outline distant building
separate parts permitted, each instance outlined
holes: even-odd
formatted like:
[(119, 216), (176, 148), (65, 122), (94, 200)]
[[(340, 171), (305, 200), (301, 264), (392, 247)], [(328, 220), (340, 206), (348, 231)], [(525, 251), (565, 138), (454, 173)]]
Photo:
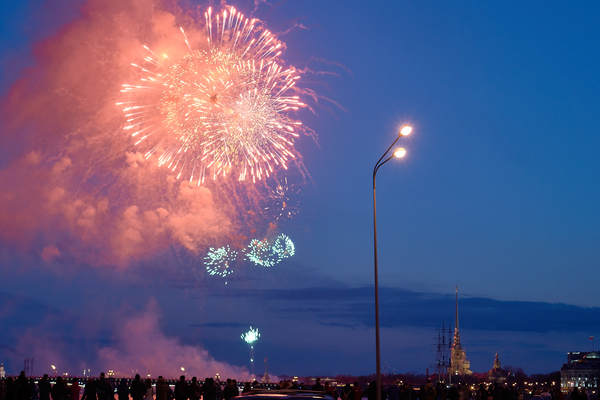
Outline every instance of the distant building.
[(600, 354), (597, 352), (569, 352), (567, 356), (567, 362), (561, 367), (561, 390), (564, 392), (569, 392), (575, 388), (587, 391), (596, 391), (600, 382)]
[(6, 378), (6, 372), (4, 366), (4, 364), (2, 363), (0, 363), (0, 379)]
[(470, 375), (473, 373), (470, 369), (470, 361), (467, 360), (465, 350), (462, 348), (460, 340), (459, 322), (458, 311), (458, 287), (456, 287), (456, 293), (455, 316), (456, 321), (453, 342), (451, 349), (451, 355), (449, 373), (456, 376)]
[(265, 356), (264, 360), (265, 370), (264, 374), (262, 378), (262, 382), (265, 383), (270, 383), (270, 377), (268, 373), (268, 360)]
[(488, 372), (488, 377), (490, 381), (499, 383), (503, 383), (506, 381), (508, 374), (506, 370), (503, 369), (502, 370), (498, 352), (497, 354), (496, 352), (492, 368)]

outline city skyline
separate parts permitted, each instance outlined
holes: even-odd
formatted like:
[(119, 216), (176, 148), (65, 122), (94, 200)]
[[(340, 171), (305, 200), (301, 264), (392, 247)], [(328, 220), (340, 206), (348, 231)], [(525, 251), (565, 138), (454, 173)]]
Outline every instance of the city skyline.
[[(533, 2), (518, 6), (488, 3), (428, 4), (374, 2), (323, 3), (318, 10), (309, 2), (230, 2), (245, 14), (259, 18), (286, 44), (284, 59), (304, 73), (300, 81), (316, 93), (316, 100), (299, 115), (316, 136), (298, 139), (297, 150), (306, 169), (289, 173), (284, 184), (293, 186), (293, 216), (254, 225), (257, 210), (248, 202), (240, 206), (215, 183), (197, 187), (178, 186), (173, 176), (145, 164), (141, 157), (119, 147), (125, 141), (117, 93), (123, 81), (107, 79), (128, 74), (133, 52), (160, 28), (182, 37), (177, 23), (194, 35), (190, 19), (197, 4), (187, 1), (139, 0), (139, 7), (124, 1), (62, 0), (50, 6), (38, 0), (0, 4), (0, 223), (0, 323), (8, 328), (0, 334), (0, 359), (12, 370), (26, 358), (35, 357), (42, 366), (57, 358), (74, 371), (84, 363), (116, 363), (113, 352), (126, 352), (133, 361), (137, 352), (153, 350), (126, 340), (136, 321), (146, 330), (139, 332), (182, 352), (193, 352), (196, 362), (240, 372), (248, 365), (248, 349), (239, 339), (242, 327), (257, 326), (262, 336), (255, 349), (258, 362), (268, 356), (270, 372), (306, 375), (373, 372), (371, 169), (375, 160), (405, 122), (415, 129), (402, 145), (409, 151), (403, 160), (391, 163), (378, 174), (378, 218), (383, 370), (422, 372), (435, 366), (435, 329), (454, 320), (454, 286), (461, 288), (460, 337), (474, 372), (488, 371), (497, 351), (503, 363), (533, 372), (558, 371), (568, 351), (589, 351), (589, 336), (598, 336), (600, 307), (596, 284), (600, 276), (597, 250), (600, 190), (596, 152), (600, 139), (595, 133), (600, 61), (594, 50), (600, 36), (596, 23), (600, 5)], [(240, 267), (224, 281), (205, 274), (209, 248), (228, 249), (227, 262)], [(72, 156), (81, 145), (95, 161), (103, 154), (122, 169), (115, 173), (86, 164), (87, 155)], [(106, 139), (96, 148), (72, 139), (78, 136)], [(265, 250), (274, 257), (262, 265), (247, 256)], [(284, 249), (275, 245), (276, 237), (287, 238)], [(86, 70), (107, 72), (89, 77)], [(164, 360), (174, 356), (164, 349)]]

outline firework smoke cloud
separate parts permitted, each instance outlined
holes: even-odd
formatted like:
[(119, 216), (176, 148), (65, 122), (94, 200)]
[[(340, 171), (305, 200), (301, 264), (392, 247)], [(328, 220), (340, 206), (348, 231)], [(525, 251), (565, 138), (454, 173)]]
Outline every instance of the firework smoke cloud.
[(43, 262), (75, 260), (79, 263), (125, 267), (149, 259), (175, 245), (200, 256), (210, 247), (228, 243), (234, 238), (249, 236), (250, 226), (260, 224), (261, 202), (272, 190), (270, 179), (294, 166), (304, 170), (294, 141), (308, 131), (293, 114), (305, 107), (297, 83), (301, 74), (281, 59), (285, 45), (257, 21), (226, 5), (220, 10), (208, 8), (197, 16), (154, 0), (139, 0), (128, 2), (91, 0), (82, 7), (81, 16), (35, 47), (35, 66), (25, 71), (2, 99), (0, 148), (19, 150), (5, 155), (0, 174), (1, 240), (37, 253)]
[[(170, 289), (162, 269), (183, 253), (204, 269), (204, 275), (228, 279), (251, 237), (264, 235), (273, 225), (273, 216), (264, 212), (264, 205), (278, 183), (284, 180), (291, 169), (306, 175), (296, 141), (309, 132), (300, 121), (299, 112), (306, 108), (299, 83), (301, 73), (282, 59), (285, 46), (260, 20), (245, 16), (233, 7), (180, 9), (175, 2), (156, 0), (89, 0), (77, 6), (74, 19), (34, 46), (32, 63), (0, 97), (0, 253), (6, 273), (14, 265), (28, 267), (74, 287), (89, 283), (92, 291), (102, 284), (102, 296), (80, 291), (72, 305), (58, 305), (26, 328), (11, 333), (12, 362), (33, 351), (43, 365), (55, 365), (72, 372), (86, 368), (111, 368), (126, 376), (134, 372), (170, 375), (184, 365), (189, 373), (209, 377), (216, 373), (249, 380), (248, 371), (213, 359), (201, 345), (161, 330), (161, 306), (169, 310), (169, 303), (157, 294)], [(118, 298), (118, 286), (136, 286), (136, 298), (147, 307), (123, 299), (106, 308), (106, 291)], [(171, 278), (189, 279), (191, 269), (169, 271)], [(50, 285), (42, 295), (68, 290)], [(62, 331), (67, 325), (70, 329), (68, 337), (47, 334)], [(158, 282), (159, 292), (149, 289), (148, 280)], [(169, 296), (184, 302), (183, 294), (170, 292)], [(135, 273), (135, 268), (144, 268), (144, 274)], [(162, 327), (169, 326), (168, 313)]]

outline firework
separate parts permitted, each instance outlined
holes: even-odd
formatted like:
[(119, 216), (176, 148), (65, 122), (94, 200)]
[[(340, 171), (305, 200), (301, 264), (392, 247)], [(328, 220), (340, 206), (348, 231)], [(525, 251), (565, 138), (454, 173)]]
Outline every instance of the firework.
[(292, 240), (286, 235), (282, 233), (276, 237), (273, 243), (272, 248), (273, 253), (277, 254), (279, 260), (281, 260), (294, 256), (295, 252), (295, 246)]
[(252, 262), (257, 265), (265, 267), (271, 267), (277, 264), (277, 259), (276, 255), (272, 253), (271, 245), (267, 239), (257, 240), (259, 239), (252, 239), (250, 243), (246, 249), (246, 259)]
[[(238, 253), (227, 245), (216, 249), (210, 248), (204, 260), (204, 264), (207, 272), (210, 276), (215, 276), (223, 278), (226, 278), (234, 272), (233, 266), (238, 257)], [(227, 284), (226, 280), (225, 284)]]
[(250, 369), (252, 376), (254, 369), (254, 343), (257, 342), (260, 337), (260, 333), (258, 329), (250, 326), (249, 330), (241, 334), (241, 338), (244, 342), (248, 344), (250, 348)]
[(134, 84), (123, 84), (121, 91), (125, 98), (117, 104), (121, 107), (126, 119), (124, 130), (132, 136), (147, 158), (157, 157), (159, 165), (164, 165), (176, 173), (178, 178), (185, 178), (200, 185), (208, 178), (215, 179), (232, 175), (240, 181), (249, 180), (253, 182), (264, 180), (279, 170), (287, 170), (292, 162), (300, 162), (300, 156), (294, 146), (295, 141), (305, 130), (301, 122), (292, 118), (292, 113), (306, 106), (297, 95), (300, 91), (296, 86), (300, 73), (293, 67), (285, 67), (281, 57), (284, 44), (256, 20), (247, 18), (233, 7), (227, 7), (220, 13), (214, 13), (210, 7), (205, 13), (205, 37), (195, 41), (203, 45), (193, 48), (184, 30), (180, 29), (187, 50), (183, 56), (171, 58), (167, 53), (156, 53), (146, 45), (143, 62), (132, 64), (139, 75), (139, 81)]
[(282, 182), (277, 182), (275, 186), (272, 189), (268, 197), (268, 204), (264, 207), (264, 211), (273, 216), (274, 220), (277, 221), (284, 218), (289, 219), (297, 215), (299, 211), (298, 200), (299, 188), (295, 185), (288, 184), (287, 176), (285, 177)]
[(295, 246), (291, 239), (286, 234), (281, 234), (272, 241), (265, 239), (260, 240), (256, 239), (251, 240), (245, 251), (246, 255), (246, 259), (259, 266), (266, 267), (272, 267), (295, 254)]
[(249, 345), (253, 345), (260, 337), (260, 333), (258, 329), (251, 326), (250, 326), (249, 330), (243, 333), (242, 332), (241, 339)]

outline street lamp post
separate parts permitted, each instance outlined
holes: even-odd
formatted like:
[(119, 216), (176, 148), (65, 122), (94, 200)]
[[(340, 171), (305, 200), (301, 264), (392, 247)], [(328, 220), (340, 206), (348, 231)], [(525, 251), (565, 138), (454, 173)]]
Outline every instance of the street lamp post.
[(391, 155), (390, 153), (393, 147), (402, 136), (409, 136), (412, 132), (412, 127), (409, 125), (403, 125), (400, 129), (397, 137), (382, 155), (374, 166), (373, 173), (373, 212), (374, 266), (374, 286), (375, 308), (375, 323), (376, 345), (376, 400), (381, 400), (382, 396), (381, 367), (380, 344), (379, 304), (378, 283), (378, 265), (377, 242), (377, 224), (376, 201), (376, 175), (380, 167), (393, 158), (403, 158), (406, 154), (406, 150), (402, 147), (395, 149)]

